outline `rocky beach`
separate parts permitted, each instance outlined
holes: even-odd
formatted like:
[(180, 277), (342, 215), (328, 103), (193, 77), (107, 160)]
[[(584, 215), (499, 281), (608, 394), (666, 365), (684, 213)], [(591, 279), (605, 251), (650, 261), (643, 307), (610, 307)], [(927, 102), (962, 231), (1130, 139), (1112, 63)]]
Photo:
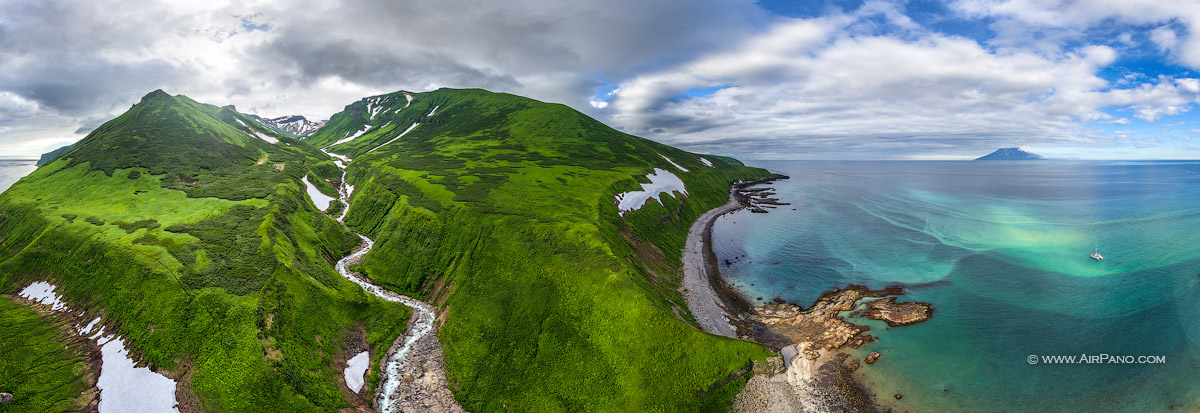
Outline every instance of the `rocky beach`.
[(923, 322), (932, 316), (934, 310), (928, 303), (895, 301), (904, 291), (899, 286), (873, 290), (865, 286), (854, 285), (825, 292), (808, 308), (776, 298), (770, 304), (751, 306), (751, 299), (724, 281), (719, 272), (717, 259), (712, 250), (711, 229), (716, 219), (725, 214), (742, 209), (763, 213), (789, 203), (781, 202), (770, 188), (752, 187), (788, 177), (776, 175), (765, 179), (734, 183), (728, 203), (703, 214), (690, 229), (684, 251), (684, 272), (683, 289), (689, 308), (702, 329), (707, 332), (758, 343), (778, 351), (778, 356), (753, 366), (754, 374), (734, 401), (734, 410), (742, 412), (841, 411), (864, 412), (881, 410), (875, 395), (853, 377), (855, 371), (879, 360), (881, 355), (874, 351), (862, 360), (852, 360), (850, 354), (841, 350), (847, 347), (856, 349), (879, 340), (870, 333), (870, 327), (849, 322), (846, 316), (857, 316), (883, 321), (891, 328)]

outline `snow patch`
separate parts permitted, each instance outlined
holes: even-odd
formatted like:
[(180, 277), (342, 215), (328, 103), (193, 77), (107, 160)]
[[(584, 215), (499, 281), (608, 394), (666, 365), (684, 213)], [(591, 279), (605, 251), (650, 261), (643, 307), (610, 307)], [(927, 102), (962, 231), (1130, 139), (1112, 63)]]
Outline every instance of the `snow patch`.
[(365, 133), (371, 128), (371, 124), (366, 124), (362, 130), (338, 141), (325, 147), (328, 148), (334, 146), (351, 141), (361, 136)]
[(78, 333), (82, 336), (90, 333), (95, 326), (102, 319), (99, 317), (97, 317), (84, 327), (77, 329)]
[(55, 285), (40, 281), (35, 281), (18, 293), (18, 296), (26, 298), (44, 305), (50, 305), (52, 311), (59, 311), (67, 309), (60, 297), (55, 291), (57, 287)]
[(302, 180), (305, 182), (307, 189), (307, 193), (319, 210), (323, 211), (328, 210), (330, 203), (335, 199), (322, 193), (309, 181), (306, 174)]
[(250, 130), (250, 136), (265, 140), (271, 143), (280, 143), (280, 140), (270, 136), (271, 135), (259, 131), (249, 125), (246, 125), (246, 122), (242, 121), (239, 119), (234, 118), (234, 120), (238, 121), (241, 126), (244, 126)]
[[(322, 150), (326, 155), (336, 158), (335, 162), (341, 161), (343, 165), (349, 164), (351, 160), (348, 157), (341, 155)], [(344, 169), (344, 166), (341, 168)]]
[(660, 154), (660, 158), (661, 157), (666, 160), (678, 169), (682, 171), (683, 172), (689, 172), (689, 170), (679, 165), (669, 158), (664, 155)]
[(178, 411), (175, 396), (176, 382), (145, 367), (135, 367), (133, 360), (129, 358), (122, 339), (110, 336), (103, 339), (101, 350), (102, 356), (101, 372), (96, 385), (100, 392), (100, 399), (98, 407), (99, 412), (149, 412)]
[(417, 127), (419, 123), (413, 123), (410, 127), (403, 132), (392, 139), (366, 152), (369, 153), (374, 151), (399, 139), (408, 133), (416, 127)]
[(370, 362), (369, 353), (366, 351), (359, 353), (347, 361), (347, 366), (344, 370), (344, 376), (347, 386), (355, 393), (359, 393), (364, 385), (364, 377)]
[(410, 106), (413, 99), (413, 98), (410, 94), (406, 93), (403, 94), (407, 100), (405, 106), (401, 108), (396, 110), (394, 113), (398, 113)]
[(668, 171), (658, 168), (654, 168), (653, 172), (646, 177), (652, 181), (649, 183), (641, 183), (642, 190), (638, 191), (632, 191), (619, 194), (614, 197), (618, 203), (619, 213), (621, 215), (628, 211), (640, 209), (643, 205), (651, 199), (658, 200), (660, 194), (676, 192), (680, 192), (684, 195), (688, 194), (685, 186), (683, 182), (679, 177)]
[(368, 99), (367, 108), (370, 113), (370, 119), (374, 119), (377, 114), (384, 108), (380, 98), (373, 99), (369, 100)]
[(441, 106), (439, 105), (437, 106), (435, 106), (427, 116), (428, 117), (432, 117), (438, 109)]
[(715, 168), (711, 161), (710, 161), (705, 158), (701, 157), (699, 158), (700, 162), (709, 167)]

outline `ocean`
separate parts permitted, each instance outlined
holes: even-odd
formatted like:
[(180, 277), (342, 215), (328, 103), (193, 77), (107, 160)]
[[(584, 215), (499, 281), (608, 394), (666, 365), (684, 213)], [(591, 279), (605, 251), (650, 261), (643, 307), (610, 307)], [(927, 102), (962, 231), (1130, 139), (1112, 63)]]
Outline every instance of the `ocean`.
[(5, 191), (23, 177), (27, 175), (36, 169), (36, 160), (12, 160), (0, 159), (0, 193)]
[[(872, 350), (884, 354), (878, 363), (860, 368), (854, 375), (876, 392), (879, 401), (900, 411), (1160, 411), (1172, 406), (1190, 412), (1200, 407), (1200, 162), (1162, 161), (1133, 162), (1037, 161), (1030, 162), (884, 161), (877, 162), (763, 161), (749, 163), (792, 177), (772, 184), (783, 202), (792, 202), (763, 215), (742, 211), (719, 218), (713, 230), (714, 247), (724, 277), (752, 300), (781, 298), (807, 307), (824, 291), (859, 283), (875, 288), (901, 284), (908, 292), (897, 301), (924, 301), (936, 308), (932, 318), (920, 324), (888, 329), (883, 322), (853, 318), (852, 322), (869, 325), (880, 341), (852, 351), (858, 361)], [(1095, 248), (1105, 256), (1103, 262), (1088, 258)], [(1051, 356), (1075, 356), (1072, 362)]]

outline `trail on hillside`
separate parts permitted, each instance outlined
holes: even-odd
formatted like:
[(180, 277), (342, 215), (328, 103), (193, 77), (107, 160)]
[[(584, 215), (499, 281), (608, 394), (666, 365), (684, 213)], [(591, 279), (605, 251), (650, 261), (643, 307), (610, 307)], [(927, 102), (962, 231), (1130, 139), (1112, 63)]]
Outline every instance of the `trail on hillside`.
[[(431, 334), (436, 314), (433, 308), (422, 301), (392, 292), (374, 284), (350, 270), (349, 266), (360, 262), (375, 242), (361, 233), (355, 232), (363, 241), (360, 247), (338, 261), (334, 267), (340, 275), (358, 285), (368, 292), (386, 301), (397, 302), (412, 308), (413, 314), (405, 334), (397, 338), (382, 361), (380, 367), (382, 378), (376, 392), (376, 409), (383, 413), (410, 411), (435, 412), (464, 412), (446, 386), (442, 351), (436, 334)], [(351, 160), (347, 157), (323, 151), (337, 160), (336, 164), (342, 169), (341, 183), (338, 189), (339, 200), (345, 205), (337, 218), (343, 225), (350, 206), (349, 199), (355, 187), (346, 183), (346, 168)]]

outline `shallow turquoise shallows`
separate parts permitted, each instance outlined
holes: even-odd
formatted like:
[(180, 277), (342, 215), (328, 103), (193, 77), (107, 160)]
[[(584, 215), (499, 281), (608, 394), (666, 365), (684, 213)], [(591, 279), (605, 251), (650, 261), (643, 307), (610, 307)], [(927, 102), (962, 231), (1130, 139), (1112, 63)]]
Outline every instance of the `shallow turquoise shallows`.
[[(859, 359), (869, 350), (884, 353), (879, 363), (859, 369), (855, 375), (869, 384), (886, 404), (910, 411), (1165, 411), (1172, 403), (1179, 412), (1200, 408), (1200, 162), (1083, 162), (1061, 161), (984, 162), (761, 162), (750, 163), (793, 177), (774, 184), (782, 201), (793, 203), (760, 215), (744, 211), (722, 217), (714, 228), (714, 243), (724, 276), (753, 300), (779, 297), (806, 306), (824, 291), (852, 284), (905, 286), (909, 292), (900, 300), (925, 301), (936, 307), (933, 319), (917, 325), (887, 329), (883, 323), (862, 319), (882, 341), (855, 351)], [(1076, 363), (1054, 362), (1042, 356), (1076, 356)], [(1099, 262), (1088, 257), (1096, 247), (1105, 259)]]

